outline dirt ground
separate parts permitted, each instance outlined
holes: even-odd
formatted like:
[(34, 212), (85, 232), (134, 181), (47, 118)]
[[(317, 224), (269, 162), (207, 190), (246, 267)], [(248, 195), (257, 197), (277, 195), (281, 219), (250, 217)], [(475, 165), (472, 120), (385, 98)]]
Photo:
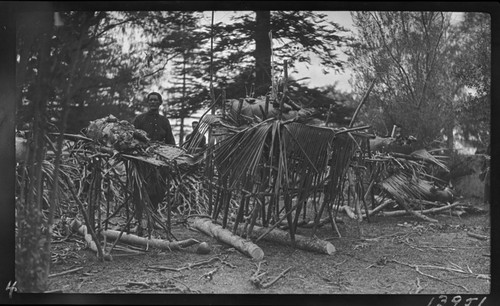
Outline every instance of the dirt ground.
[[(265, 241), (257, 243), (265, 253), (260, 272), (266, 272), (263, 281), (270, 281), (289, 268), (288, 272), (268, 288), (257, 288), (249, 280), (257, 268), (257, 263), (234, 249), (204, 234), (188, 229), (184, 224), (177, 224), (172, 231), (179, 240), (193, 238), (207, 242), (211, 248), (210, 254), (202, 255), (196, 253), (196, 245), (180, 251), (160, 251), (152, 249), (139, 255), (120, 255), (116, 253), (112, 261), (100, 262), (92, 251), (85, 249), (82, 237), (74, 235), (64, 242), (54, 242), (51, 275), (77, 268), (82, 268), (74, 273), (50, 277), (50, 290), (59, 290), (63, 293), (126, 294), (173, 294), (177, 293), (226, 294), (313, 294), (317, 295), (356, 294), (422, 294), (426, 295), (443, 294), (453, 294), (482, 295), (490, 293), (490, 241), (471, 237), (468, 232), (490, 237), (490, 213), (468, 214), (458, 217), (445, 214), (433, 215), (440, 223), (428, 223), (410, 216), (400, 217), (371, 217), (371, 222), (363, 221), (360, 226), (345, 215), (339, 214), (343, 222), (338, 223), (342, 238), (338, 238), (330, 225), (322, 226), (316, 236), (329, 241), (337, 248), (334, 255), (317, 254)], [(205, 261), (209, 263), (178, 271), (153, 269), (153, 266), (176, 268), (186, 267)], [(298, 234), (309, 236), (312, 229), (299, 228)], [(488, 210), (488, 205), (479, 203), (475, 205)], [(215, 256), (221, 260), (207, 261)]]

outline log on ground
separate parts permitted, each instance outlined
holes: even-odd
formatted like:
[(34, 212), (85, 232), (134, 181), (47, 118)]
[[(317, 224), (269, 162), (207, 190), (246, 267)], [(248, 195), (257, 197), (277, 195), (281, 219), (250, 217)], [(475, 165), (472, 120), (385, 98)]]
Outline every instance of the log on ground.
[(222, 242), (232, 246), (244, 254), (249, 256), (253, 259), (258, 260), (262, 260), (264, 256), (262, 249), (252, 242), (244, 239), (239, 236), (235, 235), (230, 231), (217, 224), (212, 223), (210, 219), (205, 219), (197, 218), (192, 221), (191, 226), (196, 229)]
[[(76, 219), (74, 219), (71, 223), (70, 225), (72, 230), (76, 232), (77, 232), (83, 236), (86, 242), (88, 247), (93, 251), (97, 253), (98, 253), (98, 251), (96, 243), (92, 238), (91, 234), (89, 233), (88, 232), (87, 226), (83, 224), (83, 223)], [(109, 254), (103, 254), (104, 258), (104, 260), (108, 261), (112, 261), (112, 256)]]
[[(168, 241), (160, 239), (156, 239), (152, 238), (150, 239), (131, 234), (123, 233), (119, 240), (122, 242), (152, 247), (163, 250), (181, 250), (182, 248), (201, 243), (197, 240), (192, 238), (180, 241)], [(109, 239), (115, 239), (113, 240), (119, 239), (120, 231), (110, 230), (105, 230), (100, 233)]]
[[(428, 214), (432, 214), (444, 211), (449, 210), (456, 207), (461, 205), (462, 203), (457, 202), (450, 205), (447, 205), (435, 208), (418, 211), (421, 215)], [(396, 211), (384, 212), (380, 212), (381, 217), (382, 216), (401, 216), (406, 215), (411, 213), (405, 210), (398, 210)]]
[[(316, 252), (331, 255), (336, 252), (334, 245), (329, 242), (324, 240), (307, 237), (301, 235), (295, 234), (295, 247), (302, 250)], [(269, 241), (274, 242), (285, 245), (292, 245), (289, 232), (278, 229), (275, 228), (263, 237), (262, 239)], [(254, 226), (251, 234), (251, 238), (255, 238), (259, 237), (269, 229), (257, 226)], [(244, 229), (244, 225), (239, 225), (237, 232), (239, 234), (243, 233)]]

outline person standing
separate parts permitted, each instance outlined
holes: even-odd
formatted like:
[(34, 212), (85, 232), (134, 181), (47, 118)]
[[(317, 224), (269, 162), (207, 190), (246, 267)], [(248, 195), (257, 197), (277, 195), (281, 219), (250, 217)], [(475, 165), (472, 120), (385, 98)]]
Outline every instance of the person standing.
[[(133, 120), (133, 124), (136, 129), (144, 130), (151, 141), (172, 145), (176, 145), (169, 120), (164, 116), (159, 113), (159, 106), (163, 103), (161, 94), (154, 92), (150, 92), (147, 97), (147, 102), (149, 109), (147, 112), (139, 115)], [(161, 179), (157, 176), (146, 176), (146, 185), (147, 194), (154, 209), (157, 209), (158, 205), (163, 200), (166, 190), (166, 183), (165, 181), (167, 177), (165, 169), (158, 169)], [(141, 237), (143, 234), (143, 228), (146, 226), (143, 223), (142, 216), (146, 201), (142, 197), (138, 186), (134, 186), (133, 197), (133, 201), (135, 209), (135, 216), (138, 222), (137, 233)]]
[(169, 120), (164, 116), (159, 113), (159, 107), (163, 102), (162, 97), (159, 93), (155, 92), (150, 92), (147, 97), (147, 102), (149, 109), (147, 112), (139, 115), (134, 119), (133, 124), (135, 128), (143, 130), (147, 133), (148, 137), (153, 141), (162, 142), (167, 144), (176, 145), (175, 139), (173, 135), (171, 126)]

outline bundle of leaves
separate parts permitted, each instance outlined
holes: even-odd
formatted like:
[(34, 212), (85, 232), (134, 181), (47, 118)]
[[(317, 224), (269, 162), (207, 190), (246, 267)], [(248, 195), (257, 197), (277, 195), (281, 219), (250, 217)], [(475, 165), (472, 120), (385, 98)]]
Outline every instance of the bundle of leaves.
[(130, 151), (147, 147), (149, 140), (145, 131), (137, 129), (129, 122), (125, 120), (119, 120), (111, 114), (109, 116), (95, 120), (90, 122), (86, 132), (87, 136), (106, 146), (112, 147), (119, 151)]
[(254, 121), (261, 121), (270, 118), (277, 118), (281, 115), (282, 120), (288, 120), (296, 118), (303, 118), (308, 116), (313, 112), (311, 111), (300, 107), (288, 100), (284, 101), (282, 110), (279, 102), (271, 100), (263, 96), (255, 98), (233, 99), (227, 100), (225, 106), (226, 108), (225, 112), (234, 122), (248, 123)]

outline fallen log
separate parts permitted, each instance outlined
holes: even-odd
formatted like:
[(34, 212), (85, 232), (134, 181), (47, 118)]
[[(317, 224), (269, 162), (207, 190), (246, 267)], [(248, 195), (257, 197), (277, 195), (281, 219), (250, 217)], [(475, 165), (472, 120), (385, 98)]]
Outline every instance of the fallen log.
[(197, 218), (192, 221), (191, 226), (196, 229), (210, 236), (215, 238), (220, 241), (230, 245), (234, 247), (241, 252), (249, 256), (253, 259), (258, 260), (262, 260), (264, 256), (262, 249), (252, 242), (244, 239), (239, 236), (235, 235), (230, 231), (217, 224), (212, 223), (210, 219), (203, 219)]
[[(419, 211), (420, 214), (431, 214), (441, 212), (461, 205), (463, 204), (458, 202), (453, 204), (436, 208), (433, 208), (425, 210)], [(380, 212), (380, 215), (385, 216), (403, 216), (401, 215), (411, 214), (411, 213), (405, 210), (396, 210), (398, 211), (384, 212)]]
[[(122, 242), (144, 246), (149, 246), (163, 250), (181, 250), (182, 248), (201, 243), (197, 240), (192, 238), (181, 241), (172, 241), (172, 242), (159, 239), (149, 239), (130, 234), (122, 233), (121, 238), (120, 235), (120, 231), (110, 230), (105, 230), (100, 233), (105, 237), (111, 239), (118, 239)], [(87, 233), (87, 228), (79, 220), (74, 219), (71, 224), (71, 228), (84, 236), (85, 239), (89, 246), (89, 248), (96, 252), (97, 252), (97, 248), (96, 244), (92, 239), (91, 235)], [(105, 260), (112, 260), (112, 256), (109, 254), (105, 254), (104, 257)]]
[[(82, 223), (76, 219), (74, 219), (71, 224), (71, 228), (73, 231), (77, 232), (83, 236), (89, 248), (93, 251), (97, 253), (98, 253), (98, 248), (94, 240), (93, 241), (92, 236), (88, 231), (87, 226)], [(103, 254), (103, 259), (107, 261), (111, 261), (113, 257), (109, 254)]]
[[(316, 239), (311, 238), (295, 234), (295, 247), (302, 250), (316, 252), (331, 255), (335, 253), (336, 249), (331, 243), (324, 240)], [(275, 228), (264, 236), (263, 240), (274, 242), (285, 245), (292, 245), (289, 232), (285, 231)], [(256, 238), (267, 232), (268, 228), (259, 227), (255, 225), (251, 234), (251, 238)], [(240, 234), (244, 232), (244, 225), (240, 225), (237, 230), (237, 233)]]
[[(158, 249), (171, 251), (174, 250), (180, 250), (187, 247), (201, 243), (197, 240), (192, 238), (180, 241), (168, 241), (160, 239), (156, 239), (152, 238), (150, 239), (131, 234), (123, 233), (120, 238), (120, 241), (127, 243), (153, 247)], [(112, 239), (118, 239), (120, 235), (120, 231), (110, 230), (105, 230), (100, 233), (107, 238)]]
[(348, 216), (352, 219), (357, 219), (357, 217), (350, 207), (346, 205), (342, 206), (341, 205), (340, 209), (345, 211)]
[[(436, 207), (446, 207), (442, 205), (444, 204), (439, 204), (435, 202), (428, 201), (419, 199), (412, 199), (408, 202), (414, 206), (419, 206), (426, 205)], [(394, 204), (395, 202), (394, 200), (390, 199), (386, 199), (378, 206), (372, 210), (368, 210), (368, 215), (371, 216), (377, 213), (390, 204)], [(366, 217), (366, 213), (364, 213), (362, 217)]]

